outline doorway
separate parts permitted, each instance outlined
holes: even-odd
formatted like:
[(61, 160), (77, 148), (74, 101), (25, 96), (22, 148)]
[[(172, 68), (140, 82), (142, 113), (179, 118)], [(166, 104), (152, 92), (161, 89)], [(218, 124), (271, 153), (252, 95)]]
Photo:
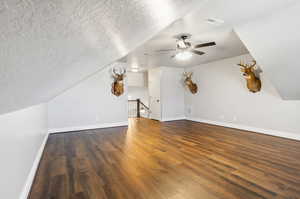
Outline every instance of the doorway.
[(149, 103), (148, 79), (148, 72), (146, 71), (137, 71), (133, 72), (128, 72), (127, 74), (128, 88), (128, 118), (137, 118), (141, 117), (145, 118), (149, 118), (150, 114)]

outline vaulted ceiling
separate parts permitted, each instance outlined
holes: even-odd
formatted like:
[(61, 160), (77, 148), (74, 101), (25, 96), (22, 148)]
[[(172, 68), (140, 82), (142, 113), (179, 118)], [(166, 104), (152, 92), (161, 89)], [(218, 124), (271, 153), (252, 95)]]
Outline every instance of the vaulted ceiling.
[(200, 6), (203, 1), (195, 0), (99, 0), (49, 0), (45, 1), (27, 0), (0, 0), (0, 113), (4, 113), (47, 101), (58, 95), (84, 78), (120, 58), (152, 37), (167, 26), (190, 11)]
[[(286, 100), (300, 100), (300, 86), (295, 82), (300, 76), (300, 70), (297, 64), (297, 54), (300, 50), (300, 40), (299, 29), (300, 25), (299, 16), (300, 4), (298, 0), (254, 0), (250, 1), (230, 0), (209, 0), (201, 4), (200, 7), (190, 12), (186, 16), (172, 24), (146, 43), (129, 54), (125, 59), (129, 65), (135, 66), (139, 66), (143, 68), (159, 66), (186, 67), (198, 65), (209, 62), (240, 55), (249, 52), (257, 61), (264, 73), (271, 81), (282, 98)], [(182, 61), (170, 57), (177, 52), (156, 52), (157, 50), (174, 49), (176, 45), (176, 40), (174, 36), (183, 33), (189, 33), (193, 36), (188, 40), (194, 44), (215, 41), (217, 45), (210, 47), (199, 49), (207, 53), (203, 55), (194, 55), (190, 60)], [(214, 23), (208, 22), (208, 18), (217, 20), (225, 23)]]
[[(240, 40), (239, 36), (235, 33), (234, 28), (240, 25), (248, 22), (277, 12), (293, 4), (297, 0), (253, 0), (249, 1), (233, 0), (209, 0), (202, 3), (199, 8), (190, 11), (187, 15), (173, 23), (153, 38), (129, 54), (126, 58), (129, 65), (144, 67), (166, 66), (175, 67), (187, 67), (236, 56), (248, 53), (247, 46)], [(170, 57), (177, 52), (172, 51), (166, 52), (158, 52), (156, 51), (167, 49), (172, 49), (176, 48), (176, 36), (183, 33), (188, 33), (192, 35), (188, 40), (193, 44), (215, 41), (217, 44), (216, 46), (198, 49), (205, 52), (206, 54), (199, 56), (195, 55), (190, 59), (186, 61), (179, 61)], [(212, 19), (220, 21), (224, 23), (212, 23), (207, 20)], [(247, 31), (251, 31), (251, 29), (247, 29)]]
[[(0, 114), (23, 108), (50, 100), (76, 84), (85, 78), (136, 49), (142, 48), (148, 45), (153, 45), (151, 50), (172, 45), (170, 38), (176, 34), (184, 32), (192, 32), (194, 41), (216, 40), (220, 45), (215, 52), (211, 51), (212, 56), (205, 59), (197, 58), (194, 63), (200, 63), (248, 51), (232, 30), (231, 28), (266, 15), (271, 15), (293, 4), (296, 0), (254, 0), (250, 1), (230, 0), (116, 0), (49, 0), (45, 1), (29, 0), (0, 0)], [(254, 51), (253, 43), (258, 33), (250, 37), (244, 37), (243, 43), (258, 55), (260, 51)], [(224, 24), (217, 27), (205, 23), (206, 18), (215, 18), (224, 20)], [(239, 31), (239, 35), (251, 30), (250, 26)], [(152, 59), (154, 65), (158, 59)], [(262, 54), (267, 54), (267, 47)], [(148, 39), (150, 42), (143, 45)], [(186, 15), (182, 20), (177, 20)], [(272, 64), (266, 61), (263, 63)], [(285, 82), (287, 86), (292, 86)], [(286, 60), (290, 57), (286, 56)]]

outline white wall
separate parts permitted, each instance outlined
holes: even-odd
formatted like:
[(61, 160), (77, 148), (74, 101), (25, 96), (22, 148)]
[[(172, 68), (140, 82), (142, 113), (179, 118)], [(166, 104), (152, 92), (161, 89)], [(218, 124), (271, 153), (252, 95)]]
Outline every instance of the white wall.
[(162, 121), (167, 121), (172, 120), (183, 119), (185, 118), (184, 111), (184, 91), (183, 78), (182, 80), (184, 70), (183, 68), (179, 68), (161, 67), (162, 71), (161, 80), (161, 101)]
[(130, 100), (141, 99), (142, 102), (147, 106), (149, 106), (149, 99), (148, 86), (148, 82), (147, 73), (145, 72), (140, 72), (136, 73), (132, 72), (129, 72), (127, 75), (128, 89), (128, 99)]
[(249, 51), (261, 65), (265, 72), (268, 72), (270, 79), (283, 99), (292, 100), (300, 100), (300, 84), (295, 82), (300, 76), (300, 68), (298, 59), (300, 48), (300, 33), (299, 35), (300, 27), (300, 3), (298, 2), (279, 12), (275, 12), (273, 15), (262, 18), (262, 17), (248, 23), (235, 27), (235, 30)]
[(129, 88), (128, 86), (128, 99), (130, 100), (141, 99), (142, 102), (147, 106), (149, 106), (149, 99), (148, 88), (146, 87), (134, 87), (130, 86)]
[(286, 101), (281, 99), (267, 77), (267, 72), (261, 73), (262, 81), (262, 91), (258, 93), (250, 93), (246, 87), (246, 83), (242, 76), (240, 69), (236, 64), (241, 60), (245, 60), (252, 61), (251, 55), (243, 55), (245, 56), (236, 57), (206, 64), (191, 68), (186, 71), (194, 71), (193, 77), (199, 85), (199, 92), (195, 96), (185, 91), (186, 112), (186, 116), (190, 119), (223, 125), (252, 130), (259, 132), (267, 133), (291, 138), (300, 139), (300, 101)]
[(0, 125), (1, 129), (0, 138), (0, 154), (1, 158), (0, 181), (0, 194), (1, 198), (12, 199), (23, 198), (25, 199), (28, 192), (35, 173), (35, 168), (38, 164), (39, 156), (41, 153), (40, 149), (43, 144), (43, 142), (47, 136), (47, 112), (46, 105), (39, 105), (2, 115), (0, 115)]
[(128, 72), (127, 75), (127, 82), (129, 87), (147, 87), (147, 73), (145, 72)]
[(111, 74), (111, 67), (116, 65), (125, 67), (124, 63), (115, 63), (101, 71), (80, 83), (76, 86), (68, 90), (55, 98), (48, 103), (49, 112), (48, 117), (50, 133), (51, 132), (70, 131), (75, 130), (87, 129), (105, 127), (118, 126), (127, 124), (127, 89), (125, 85), (125, 93), (119, 97), (115, 96), (111, 93), (111, 85), (113, 81)]

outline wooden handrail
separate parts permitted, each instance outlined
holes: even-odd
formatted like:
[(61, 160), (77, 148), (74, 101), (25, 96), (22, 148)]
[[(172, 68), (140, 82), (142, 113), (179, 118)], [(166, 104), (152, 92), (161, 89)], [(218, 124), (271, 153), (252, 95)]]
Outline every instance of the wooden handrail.
[(141, 101), (140, 100), (140, 104), (148, 110), (149, 110), (149, 107), (148, 107)]
[(140, 118), (140, 99), (137, 99), (137, 117)]
[(133, 100), (128, 100), (128, 102), (136, 102), (137, 111), (137, 115), (136, 115), (138, 118), (141, 117), (141, 112), (140, 114), (141, 108), (141, 106), (147, 110), (149, 113), (149, 107), (147, 107), (140, 99), (137, 99)]

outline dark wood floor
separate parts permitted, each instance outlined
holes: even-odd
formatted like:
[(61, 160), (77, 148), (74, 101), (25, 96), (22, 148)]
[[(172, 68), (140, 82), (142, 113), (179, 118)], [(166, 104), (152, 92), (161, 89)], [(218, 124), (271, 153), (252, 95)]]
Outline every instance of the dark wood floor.
[(243, 131), (187, 121), (181, 121), (161, 123), (145, 119), (132, 119), (128, 129), (124, 127), (102, 129), (51, 135), (49, 139), (29, 198), (34, 199), (88, 199), (187, 199), (252, 199), (256, 198), (281, 199), (293, 199), (300, 198), (300, 142)]

